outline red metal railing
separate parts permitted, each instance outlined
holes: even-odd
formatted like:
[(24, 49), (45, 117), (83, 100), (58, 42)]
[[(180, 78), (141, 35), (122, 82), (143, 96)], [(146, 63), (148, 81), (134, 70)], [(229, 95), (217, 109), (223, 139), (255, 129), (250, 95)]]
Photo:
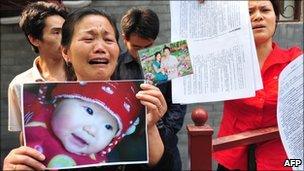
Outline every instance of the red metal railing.
[(279, 133), (277, 127), (271, 127), (260, 129), (248, 131), (228, 136), (217, 138), (212, 140), (213, 129), (209, 126), (206, 122), (208, 118), (208, 113), (202, 107), (198, 107), (192, 111), (192, 119), (194, 123), (187, 125), (188, 137), (188, 146), (190, 162), (190, 170), (212, 170), (212, 151), (218, 151), (238, 146), (247, 145), (261, 142), (277, 138), (279, 138)]

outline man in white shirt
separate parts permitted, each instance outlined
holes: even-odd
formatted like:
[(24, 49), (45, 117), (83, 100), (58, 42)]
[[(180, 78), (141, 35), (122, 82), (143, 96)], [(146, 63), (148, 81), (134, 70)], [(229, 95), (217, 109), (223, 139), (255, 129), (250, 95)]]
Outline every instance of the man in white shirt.
[[(61, 29), (67, 15), (67, 11), (64, 7), (54, 3), (40, 2), (35, 2), (26, 6), (22, 13), (19, 24), (29, 42), (34, 50), (39, 56), (34, 60), (33, 67), (26, 71), (16, 76), (9, 85), (8, 93), (9, 123), (9, 131), (21, 131), (22, 122), (21, 119), (21, 89), (23, 83), (42, 81), (61, 81), (68, 80), (67, 76), (68, 68), (61, 54), (61, 48), (60, 44), (61, 40)], [(12, 156), (19, 156), (20, 161), (21, 159), (27, 160), (25, 154), (32, 156), (39, 156), (39, 153), (33, 149), (28, 148), (21, 146), (21, 147), (13, 149), (4, 160), (3, 165), (3, 170), (29, 170), (27, 169), (42, 170), (45, 168), (38, 163), (36, 161), (29, 166), (22, 165), (17, 163), (12, 163)]]
[(27, 82), (48, 81), (62, 81), (67, 80), (66, 65), (62, 56), (60, 47), (61, 35), (61, 29), (67, 14), (67, 12), (65, 8), (53, 3), (37, 2), (28, 5), (22, 13), (21, 19), (19, 24), (33, 49), (39, 56), (34, 60), (33, 67), (26, 71), (16, 76), (9, 85), (8, 93), (9, 123), (9, 131), (20, 131), (21, 129), (21, 92), (22, 84)]

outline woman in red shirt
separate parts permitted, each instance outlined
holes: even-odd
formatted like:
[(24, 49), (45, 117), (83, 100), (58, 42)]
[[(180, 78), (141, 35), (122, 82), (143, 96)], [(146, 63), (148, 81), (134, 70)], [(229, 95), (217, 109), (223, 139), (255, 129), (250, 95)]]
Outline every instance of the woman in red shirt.
[[(273, 37), (276, 27), (276, 20), (279, 16), (279, 0), (268, 0), (266, 1), (249, 1), (249, 9), (255, 42), (264, 88), (256, 92), (256, 96), (251, 98), (242, 99), (227, 101), (224, 104), (224, 112), (218, 136), (220, 137), (234, 134), (245, 131), (277, 125), (276, 112), (278, 88), (278, 77), (280, 73), (290, 62), (304, 52), (298, 48), (293, 48), (286, 50), (280, 48), (277, 44), (273, 42)], [(281, 141), (279, 138), (274, 140), (266, 141), (261, 143), (255, 144), (254, 156), (257, 170), (291, 170), (291, 168), (283, 168), (284, 162), (287, 157)], [(215, 152), (212, 156), (218, 161), (219, 165), (218, 170), (248, 170), (248, 152), (249, 146), (241, 146), (226, 150)]]

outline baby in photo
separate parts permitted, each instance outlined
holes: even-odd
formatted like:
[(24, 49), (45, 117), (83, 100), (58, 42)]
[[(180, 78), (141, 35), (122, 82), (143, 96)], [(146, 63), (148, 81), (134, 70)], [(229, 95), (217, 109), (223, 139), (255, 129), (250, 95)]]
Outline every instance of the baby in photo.
[(39, 94), (36, 99), (35, 95), (25, 94), (28, 101), (24, 103), (25, 119), (25, 135), (26, 145), (34, 148), (46, 155), (46, 165), (51, 168), (67, 167), (107, 162), (107, 155), (121, 140), (126, 135), (133, 133), (138, 123), (137, 117), (139, 113), (141, 105), (135, 96), (137, 87), (131, 82), (118, 83), (113, 82), (96, 83), (75, 83), (57, 84), (52, 91), (52, 102), (49, 104), (45, 104), (45, 99), (46, 85), (42, 85), (39, 90)]

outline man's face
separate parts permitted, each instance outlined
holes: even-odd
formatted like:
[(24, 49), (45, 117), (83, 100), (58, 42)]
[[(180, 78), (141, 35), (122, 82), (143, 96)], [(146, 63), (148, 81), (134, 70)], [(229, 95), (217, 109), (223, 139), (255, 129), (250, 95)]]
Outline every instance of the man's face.
[(52, 117), (52, 129), (54, 133), (61, 141), (64, 146), (69, 152), (81, 155), (84, 154), (94, 154), (104, 149), (112, 140), (115, 137), (118, 130), (118, 123), (115, 117), (113, 116), (102, 107), (100, 105), (86, 101), (78, 99), (64, 99), (57, 103), (55, 110)]
[(139, 36), (136, 34), (132, 33), (129, 38), (123, 35), (123, 39), (126, 47), (128, 51), (134, 59), (138, 60), (138, 50), (140, 50), (152, 46), (155, 40), (153, 39), (149, 39), (143, 38)]
[(65, 20), (61, 16), (57, 15), (53, 15), (48, 17), (45, 19), (45, 26), (43, 30), (43, 33), (42, 40), (39, 40), (39, 46), (38, 44), (39, 54), (42, 56), (52, 57), (54, 59), (60, 59), (62, 58), (61, 51), (61, 34), (62, 26)]

